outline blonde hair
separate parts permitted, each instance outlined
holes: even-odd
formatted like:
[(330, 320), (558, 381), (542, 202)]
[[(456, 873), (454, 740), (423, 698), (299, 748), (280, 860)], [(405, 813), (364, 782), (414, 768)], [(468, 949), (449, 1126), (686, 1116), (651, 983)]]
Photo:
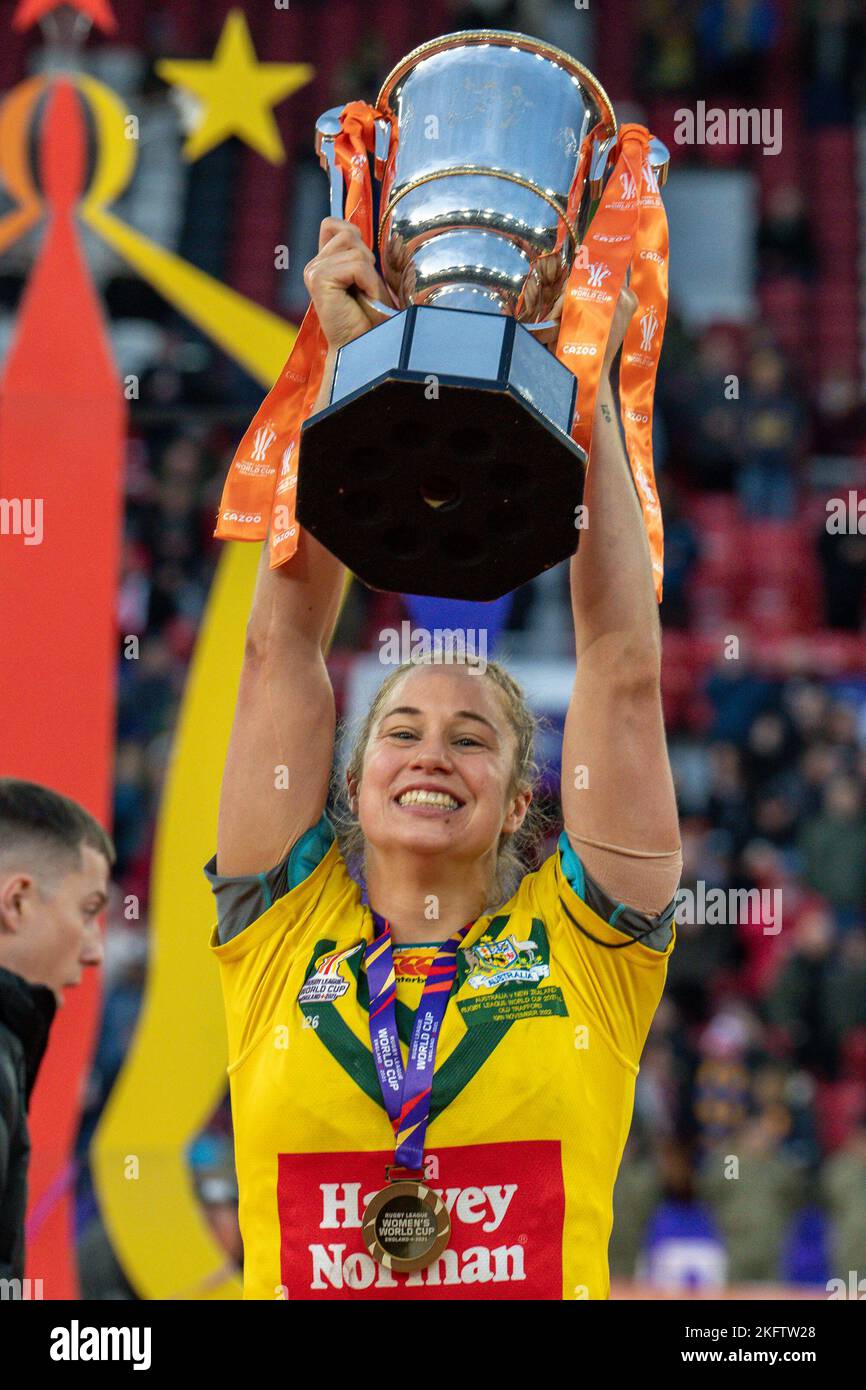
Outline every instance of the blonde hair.
[[(509, 799), (522, 790), (532, 790), (533, 798), (523, 822), (518, 831), (501, 833), (497, 850), (496, 867), (485, 911), (491, 911), (510, 899), (529, 867), (528, 851), (549, 828), (552, 819), (541, 809), (537, 799), (540, 776), (534, 757), (535, 738), (542, 721), (530, 710), (520, 686), (500, 663), (493, 661), (486, 664), (481, 675), (472, 679), (487, 678), (496, 687), (503, 711), (514, 736), (515, 750), (508, 792)], [(405, 662), (389, 673), (380, 686), (351, 745), (345, 772), (354, 782), (360, 781), (366, 749), (372, 732), (393, 689), (404, 676), (417, 667), (442, 665), (432, 654)], [(361, 879), (365, 877), (366, 842), (358, 817), (350, 807), (346, 776), (339, 780), (335, 769), (333, 792), (334, 810), (332, 816), (341, 852), (351, 873)]]

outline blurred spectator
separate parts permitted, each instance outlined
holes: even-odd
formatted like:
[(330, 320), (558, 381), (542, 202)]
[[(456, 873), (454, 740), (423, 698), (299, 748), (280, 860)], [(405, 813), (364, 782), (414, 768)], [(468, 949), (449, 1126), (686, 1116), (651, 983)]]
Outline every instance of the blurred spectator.
[(699, 488), (710, 491), (730, 491), (733, 487), (739, 459), (739, 441), (742, 423), (739, 404), (725, 398), (725, 380), (734, 370), (730, 340), (726, 333), (709, 329), (699, 341), (696, 366), (689, 375), (687, 395), (680, 405), (688, 424), (688, 459), (689, 476)]
[(710, 775), (710, 787), (707, 810), (712, 823), (727, 834), (732, 849), (739, 850), (748, 834), (748, 798), (740, 749), (734, 743), (720, 742), (711, 746), (709, 751)]
[(700, 50), (705, 79), (714, 89), (753, 99), (760, 87), (763, 65), (777, 30), (775, 7), (771, 0), (703, 0), (698, 19)]
[(745, 1057), (754, 1031), (754, 1023), (738, 1010), (721, 1010), (703, 1032), (700, 1045), (702, 1056), (694, 1081), (694, 1107), (701, 1147), (706, 1149), (731, 1143), (744, 1124), (750, 1102), (750, 1076)]
[(796, 275), (807, 281), (814, 280), (816, 249), (802, 192), (796, 184), (782, 183), (768, 188), (765, 208), (758, 229), (757, 248), (759, 257), (760, 279)]
[(746, 646), (741, 642), (739, 659), (727, 659), (722, 655), (707, 682), (706, 690), (712, 709), (712, 722), (709, 731), (710, 738), (741, 744), (745, 741), (753, 719), (773, 703), (776, 695), (776, 685), (753, 668)]
[(842, 763), (839, 751), (826, 740), (816, 740), (804, 752), (799, 765), (799, 780), (801, 800), (801, 808), (804, 815), (813, 816), (820, 811), (824, 788), (828, 780), (834, 773), (842, 771)]
[(763, 348), (752, 356), (743, 390), (741, 419), (742, 461), (737, 482), (741, 501), (745, 515), (759, 519), (789, 520), (793, 513), (796, 494), (797, 473), (803, 426), (803, 413), (797, 400), (786, 384), (784, 360), (777, 352)]
[(243, 1264), (243, 1247), (238, 1220), (238, 1198), (237, 1183), (233, 1168), (225, 1173), (204, 1175), (198, 1181), (198, 1195), (203, 1205), (208, 1223), (217, 1242), (227, 1255), (225, 1277), (230, 1277), (241, 1269)]
[(825, 525), (819, 533), (817, 551), (823, 574), (824, 598), (824, 620), (827, 628), (855, 632), (861, 629), (864, 619), (864, 595), (866, 591), (866, 534), (852, 533), (832, 534)]
[(118, 737), (147, 739), (168, 728), (167, 717), (178, 691), (180, 672), (165, 638), (161, 636), (149, 636), (142, 641), (138, 658), (121, 660), (118, 720)]
[(657, 1161), (641, 1137), (635, 1124), (627, 1142), (614, 1189), (613, 1200), (614, 1219), (609, 1248), (610, 1271), (613, 1277), (631, 1278), (635, 1276), (648, 1222), (660, 1199), (662, 1190)]
[(830, 364), (821, 371), (815, 408), (814, 438), (817, 451), (823, 455), (855, 455), (866, 458), (866, 403), (861, 386), (853, 373), (845, 367)]
[(695, 1022), (706, 1015), (711, 989), (721, 973), (726, 972), (733, 964), (736, 931), (734, 925), (726, 922), (708, 924), (695, 908), (702, 884), (707, 891), (727, 885), (727, 865), (713, 857), (711, 837), (707, 826), (697, 818), (685, 818), (681, 825), (684, 865), (677, 915), (677, 947), (669, 961), (668, 980), (674, 996), (689, 1022)]
[(150, 597), (148, 574), (150, 566), (146, 548), (127, 539), (123, 546), (118, 598), (118, 628), (122, 635), (139, 635), (146, 629)]
[(223, 1128), (229, 1120), (227, 1110), (223, 1104), (206, 1132), (192, 1143), (188, 1156), (199, 1198), (203, 1205), (208, 1223), (216, 1240), (227, 1256), (226, 1264), (222, 1272), (223, 1278), (230, 1278), (243, 1267), (243, 1248), (237, 1217), (238, 1192), (231, 1139)]
[(834, 1276), (847, 1280), (849, 1270), (855, 1270), (860, 1278), (866, 1266), (866, 1119), (841, 1149), (828, 1160), (824, 1169), (822, 1186), (831, 1221), (831, 1268)]
[(862, 789), (855, 778), (837, 774), (826, 784), (822, 810), (804, 820), (798, 843), (803, 859), (804, 879), (849, 921), (863, 910), (866, 895), (866, 818), (864, 814)]
[(114, 835), (117, 852), (117, 872), (121, 875), (125, 873), (133, 856), (140, 849), (141, 838), (149, 807), (146, 784), (144, 750), (139, 743), (127, 741), (118, 745), (115, 762), (114, 805)]
[(858, 717), (856, 708), (847, 700), (840, 698), (829, 704), (825, 726), (827, 738), (834, 748), (840, 751), (847, 767), (853, 769), (858, 747)]
[(866, 928), (861, 927), (850, 930), (840, 941), (838, 953), (831, 964), (828, 977), (827, 992), (832, 1004), (828, 1020), (828, 1030), (834, 1041), (838, 1054), (841, 1058), (847, 1037), (866, 1036), (866, 1022)]
[(810, 1183), (807, 1203), (797, 1214), (791, 1222), (783, 1248), (781, 1275), (784, 1281), (813, 1286), (826, 1285), (829, 1271), (829, 1262), (827, 1254), (826, 1224), (822, 1210), (812, 1199), (814, 1183)]
[(679, 491), (673, 481), (666, 478), (660, 489), (660, 498), (664, 520), (664, 587), (660, 618), (664, 628), (686, 629), (689, 624), (689, 603), (690, 580), (700, 549), (697, 530), (683, 513)]
[(758, 796), (753, 807), (753, 827), (756, 834), (766, 843), (782, 848), (789, 844), (797, 817), (794, 805), (780, 790), (770, 793), (764, 793)]
[(687, 1147), (675, 1141), (666, 1141), (661, 1150), (662, 1199), (649, 1223), (643, 1252), (638, 1265), (639, 1276), (658, 1288), (671, 1291), (699, 1288), (706, 1291), (720, 1288), (725, 1284), (727, 1263), (723, 1244), (716, 1224), (707, 1206), (697, 1197), (691, 1158)]
[(637, 68), (648, 94), (664, 94), (680, 92), (692, 87), (697, 72), (696, 49), (691, 0), (647, 0), (639, 7), (639, 60)]
[(746, 845), (736, 864), (733, 876), (734, 882), (749, 893), (746, 910), (737, 917), (737, 945), (740, 963), (737, 975), (737, 987), (748, 998), (764, 998), (777, 975), (783, 937), (797, 918), (800, 907), (798, 885), (791, 877), (783, 850), (763, 839), (753, 838)]
[(821, 684), (814, 680), (795, 678), (787, 682), (782, 692), (782, 705), (802, 741), (820, 738), (824, 722), (827, 716), (830, 700), (827, 689)]
[(796, 740), (790, 725), (780, 711), (773, 709), (759, 713), (750, 726), (745, 743), (744, 756), (744, 770), (750, 791), (753, 795), (765, 790), (769, 782), (776, 778), (788, 768), (796, 751)]
[(829, 985), (832, 978), (832, 950), (834, 942), (834, 928), (831, 915), (826, 910), (816, 907), (804, 914), (795, 927), (793, 948), (767, 1000), (768, 1019), (783, 1031), (791, 1046), (796, 1062), (825, 1076), (832, 1075), (836, 1053), (829, 1021), (832, 1004)]
[(839, 1059), (838, 1072), (833, 1080), (820, 1082), (814, 1104), (821, 1146), (824, 1153), (831, 1154), (846, 1144), (854, 1129), (863, 1124), (866, 1117), (866, 1028), (858, 1027), (846, 1035), (840, 1036), (838, 1049)]
[(679, 1011), (670, 996), (664, 996), (654, 1017), (643, 1057), (635, 1094), (635, 1119), (639, 1132), (658, 1138), (690, 1132), (690, 1116), (685, 1111), (685, 1100), (690, 1090), (689, 1078), (694, 1064), (692, 1050), (688, 1042)]
[(807, 118), (810, 124), (839, 124), (852, 121), (857, 84), (862, 82), (866, 49), (866, 28), (861, 0), (800, 0), (801, 23), (799, 52), (800, 68), (806, 77)]
[(785, 1232), (805, 1196), (804, 1170), (785, 1153), (783, 1145), (790, 1130), (790, 1116), (784, 1104), (773, 1104), (743, 1124), (738, 1134), (708, 1153), (698, 1177), (698, 1191), (712, 1211), (725, 1240), (728, 1260), (728, 1276), (731, 1282), (747, 1281), (776, 1282), (782, 1278), (781, 1258)]

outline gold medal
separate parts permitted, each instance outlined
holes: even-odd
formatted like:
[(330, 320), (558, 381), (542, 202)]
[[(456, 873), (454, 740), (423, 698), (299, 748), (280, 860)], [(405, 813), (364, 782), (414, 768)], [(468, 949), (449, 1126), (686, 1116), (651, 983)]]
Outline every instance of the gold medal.
[(437, 1193), (416, 1180), (400, 1180), (391, 1183), (374, 1196), (365, 1209), (362, 1222), (362, 1236), (371, 1255), (381, 1264), (394, 1272), (407, 1273), (424, 1268), (435, 1260), (447, 1246), (451, 1236), (451, 1222), (446, 1206)]

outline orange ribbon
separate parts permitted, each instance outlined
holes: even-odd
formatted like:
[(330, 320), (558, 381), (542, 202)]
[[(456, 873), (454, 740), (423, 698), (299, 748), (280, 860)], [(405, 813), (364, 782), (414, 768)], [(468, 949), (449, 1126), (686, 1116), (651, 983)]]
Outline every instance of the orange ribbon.
[[(289, 560), (298, 548), (299, 530), (295, 517), (300, 430), (305, 419), (311, 414), (322, 383), (327, 346), (314, 306), (310, 304), (285, 367), (247, 429), (233, 459), (222, 494), (215, 534), (220, 539), (260, 540), (269, 535), (270, 567), (275, 568)], [(334, 142), (335, 157), (346, 184), (345, 219), (356, 224), (367, 246), (372, 247), (373, 234), (372, 218), (373, 200), (368, 155), (375, 147), (375, 121), (387, 115), (363, 102), (351, 102), (341, 111), (341, 130)], [(280, 458), (279, 477), (275, 459)]]
[(649, 161), (650, 134), (644, 126), (629, 123), (620, 129), (615, 165), (584, 240), (590, 255), (576, 257), (566, 289), (556, 356), (580, 378), (572, 432), (574, 440), (590, 453), (595, 405), (603, 368), (604, 354), (621, 289), (631, 265), (631, 287), (639, 302), (624, 338), (620, 368), (620, 408), (628, 456), (649, 539), (656, 598), (661, 601), (663, 574), (663, 533), (661, 512), (655, 483), (652, 452), (652, 424), (655, 381), (666, 319), (668, 295), (668, 226), (657, 180)]

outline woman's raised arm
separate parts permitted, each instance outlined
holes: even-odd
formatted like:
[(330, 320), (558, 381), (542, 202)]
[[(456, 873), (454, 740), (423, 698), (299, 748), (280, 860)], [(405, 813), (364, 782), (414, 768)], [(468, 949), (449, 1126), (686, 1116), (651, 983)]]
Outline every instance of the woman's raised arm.
[[(217, 872), (223, 876), (262, 873), (280, 862), (300, 836), (318, 820), (326, 803), (333, 753), (336, 707), (324, 655), (337, 618), (346, 572), (341, 563), (302, 529), (296, 554), (287, 565), (269, 569), (267, 547), (263, 547), (249, 623), (234, 722), (224, 770), (218, 821)], [(306, 267), (304, 278), (329, 346), (325, 375), (314, 409), (326, 406), (337, 349), (373, 326), (350, 289), (356, 285), (375, 300), (389, 297), (375, 269), (374, 258), (354, 226), (329, 217), (321, 225), (318, 256)]]
[(582, 862), (610, 897), (652, 915), (661, 912), (676, 891), (682, 867), (676, 799), (667, 751), (660, 690), (661, 634), (647, 536), (619, 425), (608, 373), (638, 301), (628, 288), (622, 292), (610, 338), (602, 381), (597, 398), (586, 492), (587, 525), (570, 567), (576, 650), (576, 676), (564, 730), (561, 793), (565, 830)]

